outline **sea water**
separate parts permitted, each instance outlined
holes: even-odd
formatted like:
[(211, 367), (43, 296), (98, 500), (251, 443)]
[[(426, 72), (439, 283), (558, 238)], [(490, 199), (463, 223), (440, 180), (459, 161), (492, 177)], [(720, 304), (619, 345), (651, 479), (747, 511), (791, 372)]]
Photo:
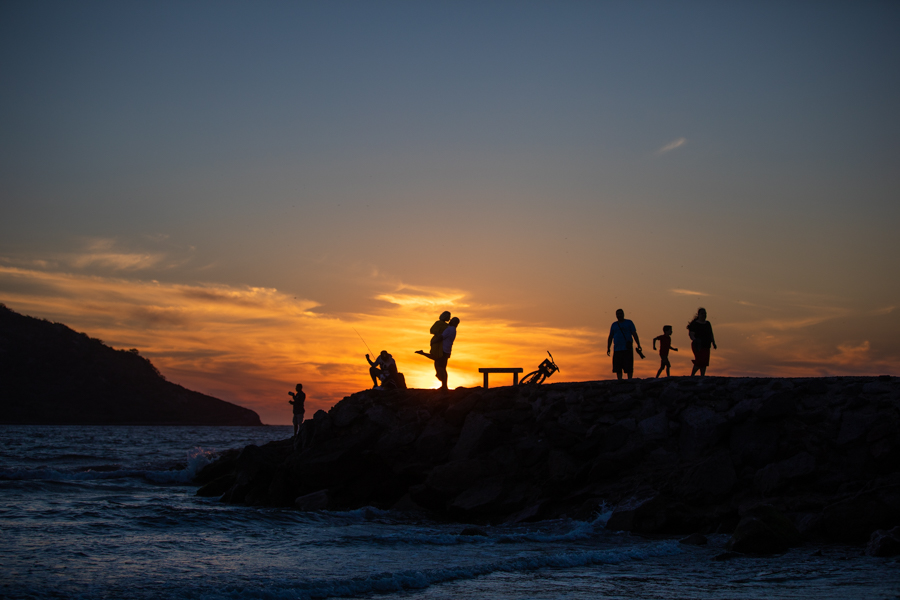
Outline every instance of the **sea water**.
[(219, 451), (290, 437), (289, 427), (142, 427), (0, 426), (0, 598), (161, 598), (234, 599), (381, 598), (425, 599), (738, 598), (900, 598), (900, 561), (863, 556), (860, 547), (805, 546), (778, 557), (712, 560), (723, 551), (727, 536), (713, 535), (707, 547), (687, 546), (666, 538), (646, 538), (604, 530), (608, 511), (585, 522), (565, 519), (526, 524), (481, 527), (485, 535), (460, 535), (464, 526), (370, 508), (346, 512), (313, 512), (225, 505), (214, 499), (196, 497), (192, 476)]

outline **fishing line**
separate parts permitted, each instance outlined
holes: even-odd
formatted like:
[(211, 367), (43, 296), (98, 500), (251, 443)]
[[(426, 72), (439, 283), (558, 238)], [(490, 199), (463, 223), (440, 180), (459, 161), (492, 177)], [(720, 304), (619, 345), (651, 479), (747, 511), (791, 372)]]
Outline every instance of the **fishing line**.
[(357, 334), (368, 350), (370, 355), (374, 355), (374, 354), (368, 346), (366, 342), (355, 328), (352, 328)]

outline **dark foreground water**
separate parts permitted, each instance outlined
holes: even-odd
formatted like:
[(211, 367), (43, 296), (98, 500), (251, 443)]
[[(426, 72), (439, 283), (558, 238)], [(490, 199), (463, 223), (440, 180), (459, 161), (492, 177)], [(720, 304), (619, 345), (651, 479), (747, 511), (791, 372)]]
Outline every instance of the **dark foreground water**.
[(418, 520), (370, 508), (344, 513), (300, 513), (288, 510), (229, 506), (194, 496), (193, 475), (215, 451), (289, 437), (290, 427), (74, 427), (0, 426), (0, 598), (287, 598), (520, 599), (672, 598), (747, 599), (801, 598), (900, 598), (900, 560), (863, 557), (859, 548), (835, 546), (799, 548), (782, 557), (712, 561), (723, 549), (727, 536), (713, 536), (708, 548), (682, 546), (674, 540), (648, 540), (604, 531), (605, 514), (590, 522), (559, 520), (526, 525), (483, 528), (488, 536), (459, 536), (462, 526)]

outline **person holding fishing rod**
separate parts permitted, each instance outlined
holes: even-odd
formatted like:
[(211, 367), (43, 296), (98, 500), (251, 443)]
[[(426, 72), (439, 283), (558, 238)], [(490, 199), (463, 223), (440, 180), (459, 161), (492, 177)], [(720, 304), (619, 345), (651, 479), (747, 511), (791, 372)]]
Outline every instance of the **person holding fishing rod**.
[(382, 350), (375, 362), (371, 360), (369, 354), (365, 355), (370, 367), (369, 372), (373, 382), (373, 389), (382, 389), (389, 386), (395, 386), (398, 370), (396, 363), (392, 356), (386, 350)]

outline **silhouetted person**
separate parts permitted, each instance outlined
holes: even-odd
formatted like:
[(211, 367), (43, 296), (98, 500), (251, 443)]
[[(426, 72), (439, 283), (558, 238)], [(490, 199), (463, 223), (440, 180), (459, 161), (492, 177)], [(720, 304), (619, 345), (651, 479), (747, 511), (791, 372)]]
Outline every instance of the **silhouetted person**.
[(442, 354), (441, 358), (435, 359), (436, 376), (442, 383), (440, 390), (448, 390), (448, 380), (447, 365), (457, 333), (457, 327), (460, 321), (458, 317), (453, 317), (449, 322), (447, 327), (442, 331)]
[(669, 350), (678, 351), (678, 349), (671, 346), (671, 336), (673, 329), (671, 325), (665, 325), (663, 328), (663, 334), (653, 339), (653, 349), (656, 350), (656, 343), (658, 340), (660, 344), (659, 353), (661, 360), (661, 365), (656, 375), (657, 379), (665, 368), (667, 377), (670, 376), (670, 363), (668, 357)]
[(621, 380), (623, 371), (627, 374), (627, 378), (631, 380), (633, 373), (634, 356), (633, 352), (632, 337), (640, 354), (642, 350), (636, 329), (632, 321), (625, 319), (623, 310), (619, 308), (616, 312), (617, 321), (612, 323), (608, 340), (607, 356), (610, 356), (610, 346), (614, 343), (612, 356), (613, 360), (613, 372), (617, 374), (617, 379)]
[(288, 394), (294, 398), (288, 402), (293, 406), (293, 418), (294, 438), (298, 435), (300, 426), (303, 420), (305, 409), (304, 405), (306, 396), (302, 389), (302, 384), (299, 383), (295, 385), (296, 393), (288, 391)]
[(694, 354), (693, 366), (691, 374), (693, 377), (699, 369), (701, 376), (705, 376), (706, 368), (708, 367), (710, 358), (710, 347), (717, 349), (711, 324), (706, 319), (707, 314), (706, 309), (701, 307), (698, 310), (695, 316), (689, 323), (687, 327), (692, 342), (691, 347)]
[(422, 355), (432, 360), (436, 360), (442, 356), (443, 352), (443, 339), (442, 335), (447, 326), (452, 314), (448, 311), (444, 311), (430, 329), (432, 336), (430, 343), (430, 352), (428, 353), (418, 349), (415, 353)]
[(382, 350), (378, 358), (373, 363), (368, 354), (365, 355), (367, 360), (370, 365), (370, 375), (372, 379), (374, 389), (381, 389), (394, 383), (394, 378), (398, 371), (396, 363), (392, 356), (386, 350)]

